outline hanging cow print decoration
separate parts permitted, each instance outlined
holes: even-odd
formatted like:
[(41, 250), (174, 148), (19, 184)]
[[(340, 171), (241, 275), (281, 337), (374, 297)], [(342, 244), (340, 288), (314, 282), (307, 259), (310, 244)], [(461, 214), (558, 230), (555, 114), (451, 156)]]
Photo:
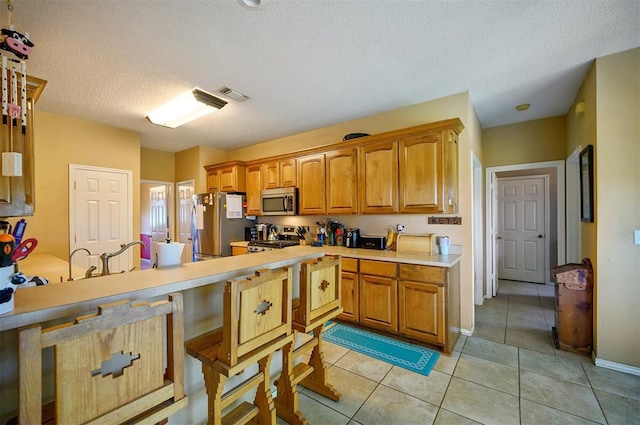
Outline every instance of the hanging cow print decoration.
[[(21, 126), (21, 134), (25, 137), (27, 128), (27, 84), (26, 61), (32, 52), (34, 45), (30, 39), (28, 33), (17, 31), (12, 22), (13, 12), (12, 0), (6, 0), (8, 13), (7, 26), (0, 29), (0, 56), (2, 68), (0, 72), (1, 90), (2, 123), (1, 164), (1, 173), (0, 184), (5, 185), (9, 184), (5, 177), (22, 177), (23, 154), (22, 141), (13, 139), (20, 136), (13, 133), (16, 127)], [(17, 146), (13, 145), (17, 140)]]

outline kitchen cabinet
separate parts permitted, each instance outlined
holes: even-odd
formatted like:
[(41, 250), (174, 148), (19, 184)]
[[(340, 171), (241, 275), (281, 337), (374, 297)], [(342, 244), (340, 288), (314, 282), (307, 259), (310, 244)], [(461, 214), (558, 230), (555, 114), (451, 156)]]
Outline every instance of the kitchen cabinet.
[(359, 318), (359, 296), (358, 259), (348, 258), (342, 257), (341, 261), (342, 265), (342, 270), (341, 299), (343, 311), (338, 317), (340, 319), (353, 322), (358, 322)]
[(299, 207), (298, 212), (301, 215), (316, 215), (325, 213), (325, 154), (317, 154), (304, 156), (298, 159), (298, 180), (299, 186), (298, 203)]
[(326, 168), (326, 214), (357, 214), (357, 195), (358, 191), (357, 182), (358, 177), (357, 172), (357, 149), (354, 148), (331, 151), (325, 154)]
[(22, 164), (22, 176), (0, 176), (0, 217), (25, 216), (33, 216), (35, 209), (35, 174), (34, 151), (34, 120), (33, 113), (34, 107), (47, 82), (35, 77), (27, 76), (26, 96), (27, 100), (26, 108), (27, 122), (25, 134), (22, 134), (22, 127), (19, 122), (15, 127), (2, 126), (2, 152), (13, 152), (21, 154)]
[(296, 158), (289, 158), (286, 159), (270, 161), (262, 164), (262, 171), (264, 183), (263, 188), (265, 189), (269, 189), (285, 187), (296, 187), (297, 180), (296, 169)]
[(359, 291), (360, 312), (359, 322), (363, 325), (373, 328), (396, 333), (398, 329), (397, 318), (397, 295), (396, 264), (387, 262), (368, 260), (360, 260)]
[(449, 268), (407, 264), (399, 264), (398, 278), (399, 292), (399, 333), (410, 338), (442, 346), (445, 353), (451, 353), (459, 335), (460, 322), (459, 299), (459, 264)]
[(359, 167), (358, 172), (359, 176), (358, 189), (359, 197), (360, 213), (367, 214), (373, 213), (386, 214), (398, 212), (398, 142), (394, 140), (386, 140), (372, 144), (358, 147)]
[(399, 139), (399, 212), (404, 213), (453, 213), (457, 211), (457, 136), (453, 130), (436, 129), (424, 133)]
[(254, 216), (260, 215), (261, 211), (261, 201), (260, 196), (262, 185), (262, 166), (259, 164), (253, 164), (251, 165), (247, 165), (246, 170), (246, 189), (247, 215)]
[(232, 246), (231, 248), (232, 256), (248, 254), (248, 248), (246, 247)]
[(206, 166), (205, 168), (207, 172), (207, 182), (208, 190), (212, 192), (246, 192), (246, 165), (242, 162), (236, 161), (226, 163), (212, 166)]

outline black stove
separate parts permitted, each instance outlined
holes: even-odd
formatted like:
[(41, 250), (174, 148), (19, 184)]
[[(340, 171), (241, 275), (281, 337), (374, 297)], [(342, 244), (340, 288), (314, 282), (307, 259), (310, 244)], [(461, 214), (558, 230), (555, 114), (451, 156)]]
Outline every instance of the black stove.
[(259, 240), (257, 241), (250, 241), (248, 245), (248, 252), (257, 252), (274, 249), (281, 249), (286, 247), (299, 245), (299, 240)]

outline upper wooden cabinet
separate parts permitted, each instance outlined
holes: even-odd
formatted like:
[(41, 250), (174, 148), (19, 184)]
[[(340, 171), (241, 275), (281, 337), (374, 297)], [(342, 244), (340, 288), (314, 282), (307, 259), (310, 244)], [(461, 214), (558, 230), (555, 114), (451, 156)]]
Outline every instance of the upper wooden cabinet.
[(26, 91), (27, 101), (26, 110), (27, 120), (25, 134), (22, 133), (22, 127), (19, 121), (17, 126), (3, 126), (2, 133), (2, 152), (13, 152), (22, 154), (22, 176), (0, 176), (0, 217), (29, 216), (34, 215), (35, 205), (34, 147), (34, 122), (33, 115), (34, 107), (47, 82), (35, 77), (27, 76), (27, 84)]
[(248, 165), (246, 169), (246, 191), (247, 215), (261, 215), (261, 203), (260, 196), (262, 185), (262, 166), (258, 163), (253, 165)]
[(359, 179), (358, 186), (360, 213), (374, 213), (385, 214), (398, 212), (398, 142), (393, 140), (384, 140), (384, 141), (364, 146), (358, 147), (359, 165)]
[(399, 139), (399, 212), (404, 213), (453, 213), (457, 211), (457, 136), (453, 130), (435, 130), (421, 134)]
[(325, 154), (326, 168), (326, 214), (357, 214), (357, 209), (358, 178), (357, 173), (357, 148), (351, 148), (332, 151)]
[(289, 158), (287, 159), (270, 161), (262, 164), (263, 189), (269, 189), (285, 187), (296, 187), (297, 180), (296, 163), (295, 158)]
[(299, 207), (297, 212), (301, 215), (316, 215), (325, 213), (325, 154), (316, 154), (302, 157), (298, 159), (298, 182), (299, 186), (298, 203)]
[(205, 167), (207, 174), (207, 182), (208, 190), (212, 192), (246, 192), (246, 168), (245, 164), (239, 161), (233, 161), (227, 163), (209, 166)]

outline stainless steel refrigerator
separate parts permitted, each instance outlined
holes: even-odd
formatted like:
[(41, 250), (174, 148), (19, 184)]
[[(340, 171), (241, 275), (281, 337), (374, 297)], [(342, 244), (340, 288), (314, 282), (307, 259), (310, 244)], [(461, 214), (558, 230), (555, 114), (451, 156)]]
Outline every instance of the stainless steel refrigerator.
[(237, 193), (231, 194), (220, 192), (214, 192), (194, 195), (194, 206), (192, 211), (191, 232), (193, 243), (193, 261), (199, 261), (231, 255), (231, 242), (244, 240), (245, 228), (254, 226), (255, 222), (245, 218), (246, 195)]

